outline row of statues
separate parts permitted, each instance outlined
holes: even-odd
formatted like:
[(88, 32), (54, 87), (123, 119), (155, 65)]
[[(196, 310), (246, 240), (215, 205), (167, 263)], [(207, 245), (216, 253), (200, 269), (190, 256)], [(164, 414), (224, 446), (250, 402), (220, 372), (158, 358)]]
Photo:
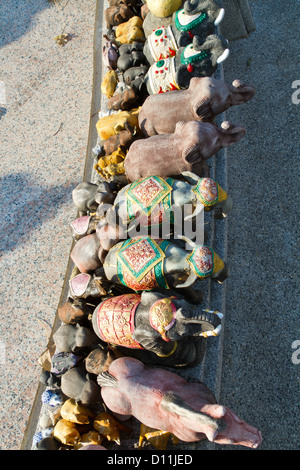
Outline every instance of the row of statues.
[(247, 131), (244, 127), (224, 120), (219, 127), (214, 119), (232, 106), (244, 104), (255, 95), (254, 87), (239, 80), (229, 84), (212, 77), (217, 68), (229, 56), (229, 43), (215, 32), (225, 13), (221, 0), (110, 0), (105, 12), (106, 31), (103, 43), (103, 63), (105, 71), (101, 87), (108, 111), (99, 115), (97, 124), (98, 140), (93, 150), (95, 161), (93, 181), (84, 181), (75, 188), (72, 195), (79, 216), (71, 223), (73, 242), (71, 257), (74, 267), (69, 283), (68, 299), (57, 311), (62, 324), (55, 333), (50, 365), (44, 366), (43, 381), (47, 388), (42, 399), (47, 411), (42, 424), (43, 429), (35, 437), (36, 449), (106, 450), (129, 447), (121, 436), (134, 434), (138, 425), (139, 438), (135, 446), (162, 449), (172, 444), (197, 442), (207, 439), (214, 443), (238, 445), (255, 448), (261, 444), (261, 433), (225, 406), (218, 404), (211, 390), (199, 381), (190, 382), (180, 376), (180, 370), (191, 369), (201, 363), (208, 342), (221, 333), (223, 314), (205, 307), (200, 286), (209, 279), (222, 284), (229, 275), (229, 266), (205, 241), (204, 217), (211, 212), (217, 220), (228, 216), (232, 207), (232, 197), (211, 177), (207, 160), (224, 148), (239, 141)]

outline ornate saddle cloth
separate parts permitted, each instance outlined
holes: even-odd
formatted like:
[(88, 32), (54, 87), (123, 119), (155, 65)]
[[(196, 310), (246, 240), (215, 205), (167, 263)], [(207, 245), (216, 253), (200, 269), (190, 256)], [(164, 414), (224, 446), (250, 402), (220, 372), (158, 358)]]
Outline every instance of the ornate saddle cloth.
[(163, 26), (156, 29), (149, 35), (147, 39), (149, 48), (154, 61), (158, 61), (170, 57), (175, 56), (178, 47), (175, 36), (172, 31), (172, 26)]
[(104, 341), (112, 344), (135, 349), (143, 349), (141, 345), (131, 337), (134, 330), (134, 317), (136, 309), (140, 303), (140, 294), (125, 294), (125, 295), (113, 297), (103, 302), (100, 306), (97, 313), (97, 324), (100, 334)]
[(131, 184), (126, 192), (127, 202), (127, 212), (129, 220), (136, 218), (139, 213), (139, 223), (144, 226), (151, 226), (160, 225), (164, 222), (174, 223), (174, 215), (171, 209), (172, 200), (171, 195), (174, 179), (170, 178), (163, 179), (163, 178), (156, 176), (149, 176), (141, 179)]
[(175, 73), (175, 57), (171, 57), (159, 60), (152, 65), (149, 69), (147, 74), (152, 93), (155, 94), (162, 93), (173, 90), (179, 89), (181, 88), (177, 85)]
[(121, 283), (136, 291), (147, 290), (151, 290), (158, 287), (168, 288), (164, 275), (162, 262), (165, 257), (165, 252), (169, 243), (167, 240), (154, 240), (148, 237), (142, 237), (144, 238), (130, 239), (124, 242), (117, 253), (117, 271), (118, 277)]
[(228, 197), (226, 192), (220, 187), (218, 183), (210, 178), (200, 178), (197, 184), (193, 187), (192, 191), (194, 192), (204, 206), (209, 207), (214, 205), (224, 200)]
[(221, 259), (213, 250), (206, 246), (200, 246), (195, 248), (192, 252), (187, 258), (187, 260), (196, 274), (201, 278), (207, 277), (216, 272), (220, 271), (224, 267), (224, 263)]

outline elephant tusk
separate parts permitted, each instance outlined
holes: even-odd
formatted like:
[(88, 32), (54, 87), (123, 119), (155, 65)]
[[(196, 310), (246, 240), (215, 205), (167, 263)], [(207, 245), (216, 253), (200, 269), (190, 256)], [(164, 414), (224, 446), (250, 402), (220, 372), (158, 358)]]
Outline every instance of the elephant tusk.
[(214, 22), (215, 27), (216, 26), (220, 24), (224, 17), (225, 13), (225, 9), (223, 8), (222, 8), (219, 13), (218, 16)]
[(193, 248), (196, 248), (197, 246), (198, 245), (187, 237), (183, 235), (177, 235), (177, 238), (180, 239), (181, 239), (187, 243)]
[(203, 311), (207, 313), (211, 313), (215, 314), (221, 319), (222, 319), (224, 315), (221, 312), (217, 311), (210, 310), (206, 309), (202, 309)]
[(211, 331), (202, 332), (199, 336), (205, 337), (206, 338), (211, 336), (215, 336), (214, 337), (219, 335), (221, 331), (222, 327), (220, 324), (218, 327)]
[(191, 215), (189, 215), (184, 218), (184, 221), (186, 221), (196, 217), (199, 213), (200, 214), (204, 207), (204, 205), (198, 202), (197, 203), (196, 208)]
[(229, 49), (227, 48), (223, 53), (222, 55), (218, 57), (217, 62), (219, 64), (225, 61), (228, 57), (230, 53)]

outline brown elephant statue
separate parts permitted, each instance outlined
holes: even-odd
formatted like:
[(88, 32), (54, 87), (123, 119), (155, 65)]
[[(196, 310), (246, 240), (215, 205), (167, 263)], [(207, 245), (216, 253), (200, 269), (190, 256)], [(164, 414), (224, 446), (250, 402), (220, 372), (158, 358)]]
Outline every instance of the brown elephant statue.
[(146, 137), (158, 134), (172, 134), (175, 130), (176, 122), (181, 121), (186, 122), (196, 120), (213, 123), (216, 116), (224, 112), (231, 107), (243, 104), (250, 100), (255, 94), (255, 88), (249, 84), (245, 84), (242, 80), (234, 80), (232, 84), (228, 84), (222, 80), (218, 80), (212, 77), (195, 77), (191, 79), (188, 89), (184, 90), (174, 90), (168, 93), (156, 94), (149, 95), (141, 107), (139, 114), (139, 126)]
[(228, 121), (224, 121), (219, 128), (214, 124), (198, 121), (191, 121), (187, 122), (177, 122), (174, 133), (157, 135), (135, 141), (131, 144), (124, 163), (126, 175), (131, 182), (144, 177), (155, 175), (163, 177), (178, 175), (189, 170), (199, 176), (202, 176), (205, 160), (216, 154), (221, 148), (229, 146), (238, 141), (245, 135), (246, 129), (242, 126), (234, 125)]

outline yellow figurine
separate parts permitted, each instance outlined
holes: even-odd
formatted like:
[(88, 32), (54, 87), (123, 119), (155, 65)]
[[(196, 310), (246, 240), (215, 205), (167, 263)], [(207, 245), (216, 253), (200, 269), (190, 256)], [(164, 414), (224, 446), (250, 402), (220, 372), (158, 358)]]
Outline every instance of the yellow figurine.
[(120, 111), (116, 113), (106, 116), (101, 117), (98, 121), (96, 125), (97, 131), (99, 136), (101, 140), (105, 140), (114, 135), (118, 134), (121, 130), (125, 130), (125, 124), (127, 124), (133, 128), (139, 129), (138, 118), (140, 107), (139, 108), (135, 108), (129, 111)]
[(118, 81), (118, 76), (115, 70), (109, 69), (111, 70), (108, 70), (103, 79), (101, 85), (101, 90), (104, 95), (109, 99), (111, 99), (115, 91)]
[(116, 38), (115, 42), (118, 47), (123, 44), (130, 44), (134, 42), (134, 41), (143, 42), (145, 41), (145, 35), (143, 29), (143, 21), (139, 16), (135, 16), (131, 18), (131, 19), (124, 23), (122, 23), (117, 27), (115, 32)]

